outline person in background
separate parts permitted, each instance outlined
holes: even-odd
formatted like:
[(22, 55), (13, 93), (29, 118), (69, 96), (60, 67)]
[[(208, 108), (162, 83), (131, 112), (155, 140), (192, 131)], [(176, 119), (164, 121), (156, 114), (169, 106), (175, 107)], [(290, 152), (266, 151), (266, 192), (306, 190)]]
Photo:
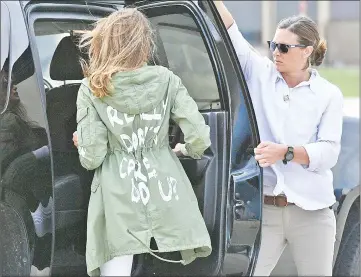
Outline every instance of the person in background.
[[(48, 233), (52, 232), (51, 216), (52, 207), (52, 180), (50, 155), (49, 148), (44, 139), (44, 133), (46, 139), (46, 130), (30, 119), (27, 112), (26, 108), (22, 102), (18, 92), (17, 83), (20, 82), (15, 70), (12, 73), (12, 78), (8, 78), (8, 71), (3, 69), (0, 73), (0, 108), (6, 108), (0, 116), (0, 200), (9, 203), (16, 209), (23, 220), (26, 227), (30, 249), (34, 249), (39, 239)], [(39, 268), (47, 272), (48, 268), (44, 268), (44, 264), (49, 264), (50, 260), (45, 259), (32, 261), (32, 273)], [(7, 99), (8, 87), (10, 88), (8, 102)], [(49, 249), (49, 258), (51, 249)], [(4, 268), (6, 273), (7, 267)]]
[(269, 276), (277, 263), (285, 247), (289, 245), (299, 276), (331, 276), (336, 228), (335, 216), (330, 207), (336, 202), (333, 190), (333, 178), (331, 170), (338, 160), (342, 130), (343, 110), (343, 96), (339, 88), (325, 79), (312, 67), (321, 65), (327, 49), (325, 40), (320, 37), (316, 24), (310, 18), (303, 16), (291, 16), (280, 21), (273, 37), (268, 43), (273, 57), (273, 61), (256, 53), (249, 43), (245, 40), (231, 14), (222, 1), (214, 1), (231, 39), (247, 82), (255, 111), (261, 139), (261, 143), (254, 149), (255, 158), (263, 169), (264, 177), (264, 197), (261, 246), (254, 276)]
[(24, 106), (19, 96), (15, 80), (8, 80), (8, 72), (3, 69), (0, 73), (0, 106), (5, 108), (8, 84), (10, 81), (10, 94), (6, 109), (0, 116), (0, 173), (1, 178), (0, 193), (5, 188), (9, 189), (23, 196), (26, 200), (29, 210), (34, 211), (38, 206), (40, 200), (45, 206), (47, 204), (52, 187), (50, 164), (50, 157), (48, 145), (43, 145), (42, 141), (37, 135), (35, 131), (42, 128), (30, 119)]

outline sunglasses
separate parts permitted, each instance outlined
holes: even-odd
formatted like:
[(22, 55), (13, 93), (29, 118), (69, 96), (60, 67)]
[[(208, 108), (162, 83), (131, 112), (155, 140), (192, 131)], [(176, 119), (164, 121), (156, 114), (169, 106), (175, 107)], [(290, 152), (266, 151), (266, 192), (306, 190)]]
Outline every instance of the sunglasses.
[(273, 53), (277, 47), (280, 53), (287, 53), (290, 47), (291, 48), (295, 48), (297, 47), (304, 48), (308, 46), (300, 44), (292, 45), (280, 43), (276, 43), (272, 41), (267, 41), (269, 48)]

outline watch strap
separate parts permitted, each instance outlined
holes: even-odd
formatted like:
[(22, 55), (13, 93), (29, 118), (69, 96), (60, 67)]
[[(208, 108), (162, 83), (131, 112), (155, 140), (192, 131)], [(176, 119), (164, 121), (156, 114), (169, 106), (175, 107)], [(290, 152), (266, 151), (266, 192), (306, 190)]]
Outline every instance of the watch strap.
[(290, 146), (288, 146), (287, 151), (284, 157), (283, 162), (284, 164), (288, 164), (287, 163), (292, 160), (289, 160), (287, 159), (287, 155), (290, 153), (294, 154), (294, 147)]

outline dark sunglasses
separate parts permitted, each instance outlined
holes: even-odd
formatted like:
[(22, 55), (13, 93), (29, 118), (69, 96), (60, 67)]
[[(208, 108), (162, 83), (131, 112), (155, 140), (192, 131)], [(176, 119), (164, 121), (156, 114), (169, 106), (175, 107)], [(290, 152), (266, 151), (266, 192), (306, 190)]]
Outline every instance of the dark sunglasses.
[(280, 43), (276, 43), (272, 41), (267, 41), (269, 48), (272, 52), (274, 52), (276, 48), (282, 53), (287, 53), (289, 49), (290, 48), (294, 48), (299, 47), (304, 48), (308, 46), (300, 44), (292, 45)]

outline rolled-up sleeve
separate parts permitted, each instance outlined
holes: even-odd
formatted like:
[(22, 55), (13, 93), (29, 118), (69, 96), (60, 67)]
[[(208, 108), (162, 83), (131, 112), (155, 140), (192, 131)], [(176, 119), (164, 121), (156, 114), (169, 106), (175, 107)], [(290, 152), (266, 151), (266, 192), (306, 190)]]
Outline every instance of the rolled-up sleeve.
[(228, 33), (231, 40), (236, 53), (245, 76), (246, 80), (252, 79), (252, 72), (257, 71), (257, 67), (258, 68), (265, 65), (271, 61), (266, 57), (262, 57), (248, 42), (243, 36), (239, 30), (238, 26), (235, 21), (228, 29)]
[(336, 165), (340, 151), (341, 146), (341, 142), (343, 118), (343, 95), (339, 89), (335, 89), (335, 92), (331, 98), (325, 111), (322, 116), (318, 129), (317, 140), (316, 142), (303, 145), (309, 157), (309, 166), (303, 165), (307, 170), (315, 172), (322, 171), (330, 169)]
[(89, 90), (86, 85), (82, 84), (79, 90), (77, 100), (77, 124), (78, 146), (78, 151), (81, 165), (88, 170), (94, 170), (102, 164), (107, 153), (108, 145), (107, 129), (101, 119), (90, 98)]

